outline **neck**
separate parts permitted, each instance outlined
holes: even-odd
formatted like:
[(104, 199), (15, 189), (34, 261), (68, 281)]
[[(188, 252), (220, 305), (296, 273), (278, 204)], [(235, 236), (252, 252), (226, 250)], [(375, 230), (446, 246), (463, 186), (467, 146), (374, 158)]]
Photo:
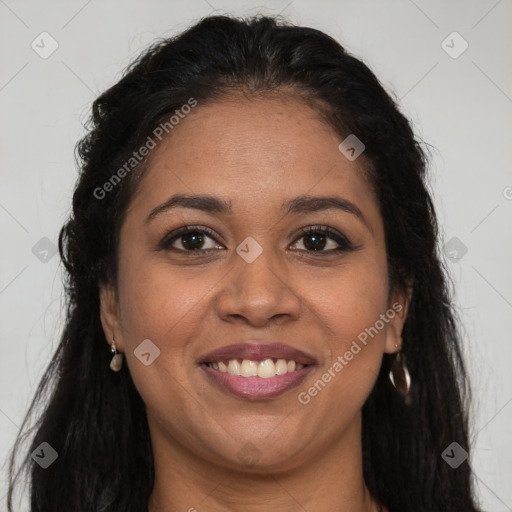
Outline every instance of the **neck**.
[(155, 422), (149, 421), (155, 462), (155, 482), (148, 506), (148, 512), (167, 512), (172, 510), (222, 512), (230, 511), (261, 512), (270, 508), (286, 512), (294, 512), (298, 510), (321, 510), (325, 512), (386, 512), (384, 508), (380, 509), (370, 495), (363, 478), (361, 444), (361, 425), (359, 417), (335, 443), (327, 446), (313, 458), (280, 472), (254, 466), (251, 471), (242, 469), (238, 470), (220, 464), (216, 465), (198, 456), (159, 432)]

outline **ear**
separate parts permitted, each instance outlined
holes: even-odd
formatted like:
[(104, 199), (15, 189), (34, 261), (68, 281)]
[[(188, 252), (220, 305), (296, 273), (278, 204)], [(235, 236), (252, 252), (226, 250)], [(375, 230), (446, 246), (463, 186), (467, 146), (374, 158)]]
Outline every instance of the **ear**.
[(115, 340), (116, 346), (119, 352), (124, 352), (124, 345), (122, 337), (119, 308), (115, 287), (111, 285), (100, 285), (100, 317), (105, 337), (109, 346), (111, 343), (113, 337)]
[(412, 296), (413, 290), (411, 285), (408, 285), (406, 290), (401, 290), (396, 292), (392, 295), (386, 315), (389, 320), (388, 320), (386, 332), (385, 347), (384, 352), (390, 354), (399, 352), (402, 347), (402, 332)]

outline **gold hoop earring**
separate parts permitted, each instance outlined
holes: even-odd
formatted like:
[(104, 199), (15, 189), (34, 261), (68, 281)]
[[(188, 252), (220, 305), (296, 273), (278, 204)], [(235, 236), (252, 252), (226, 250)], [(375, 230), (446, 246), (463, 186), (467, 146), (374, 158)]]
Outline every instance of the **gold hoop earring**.
[(116, 371), (114, 372), (119, 372), (122, 366), (123, 360), (123, 354), (118, 352), (115, 343), (114, 337), (112, 337), (111, 347), (111, 351), (114, 355), (111, 360), (110, 365), (111, 370)]
[(389, 377), (393, 385), (400, 395), (404, 397), (408, 394), (410, 389), (411, 381), (410, 375), (406, 365), (405, 359), (405, 355), (400, 350), (397, 354), (394, 362), (389, 373)]

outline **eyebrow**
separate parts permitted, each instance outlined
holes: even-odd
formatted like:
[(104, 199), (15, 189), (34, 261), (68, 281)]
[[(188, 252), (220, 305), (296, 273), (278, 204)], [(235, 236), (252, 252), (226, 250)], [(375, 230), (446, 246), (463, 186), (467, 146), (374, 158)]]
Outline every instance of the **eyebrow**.
[[(336, 209), (354, 215), (367, 227), (369, 231), (373, 234), (373, 230), (359, 208), (353, 203), (344, 198), (337, 196), (317, 196), (301, 195), (282, 204), (281, 209), (285, 215), (290, 215), (300, 213), (308, 213)], [(233, 214), (232, 202), (215, 196), (207, 195), (191, 195), (175, 194), (166, 201), (152, 210), (144, 223), (149, 222), (161, 213), (177, 208), (186, 208), (199, 210), (211, 213)]]
[(184, 208), (195, 209), (211, 213), (232, 213), (232, 205), (230, 201), (227, 201), (217, 197), (208, 195), (189, 195), (175, 194), (162, 204), (154, 208), (150, 213), (145, 222), (147, 223), (164, 211), (168, 211), (179, 207)]

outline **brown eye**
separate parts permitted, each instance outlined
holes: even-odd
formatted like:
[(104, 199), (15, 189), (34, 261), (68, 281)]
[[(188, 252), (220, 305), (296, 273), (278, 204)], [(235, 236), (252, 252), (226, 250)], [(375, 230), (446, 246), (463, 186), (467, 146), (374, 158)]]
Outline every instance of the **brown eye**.
[(198, 232), (193, 232), (191, 233), (187, 233), (180, 236), (181, 244), (188, 250), (194, 250), (201, 249), (205, 241), (205, 237), (202, 233)]
[[(180, 251), (183, 252), (202, 252), (213, 249), (220, 248), (214, 237), (212, 232), (206, 228), (186, 227), (171, 233), (166, 236), (159, 244), (159, 249)], [(208, 244), (211, 246), (206, 246), (209, 240), (212, 241)]]
[(293, 244), (297, 244), (299, 239), (303, 239), (303, 245), (306, 249), (300, 249), (308, 252), (327, 253), (336, 253), (350, 251), (355, 249), (351, 242), (344, 236), (331, 228), (322, 226), (309, 226), (309, 227), (301, 229), (301, 236)]

